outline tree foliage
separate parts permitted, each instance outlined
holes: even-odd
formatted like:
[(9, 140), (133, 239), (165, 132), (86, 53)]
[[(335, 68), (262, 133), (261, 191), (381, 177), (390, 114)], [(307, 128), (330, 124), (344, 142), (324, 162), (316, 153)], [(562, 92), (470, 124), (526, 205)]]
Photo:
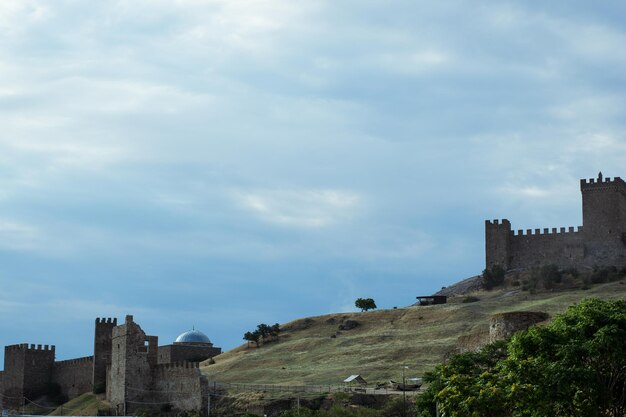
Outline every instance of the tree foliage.
[(355, 302), (355, 306), (363, 311), (367, 311), (372, 309), (376, 309), (377, 307), (374, 300), (371, 298), (358, 298)]
[(482, 274), (482, 287), (487, 290), (490, 290), (502, 284), (504, 280), (506, 272), (502, 266), (498, 265), (493, 265), (493, 266), (484, 270)]
[(251, 332), (249, 331), (244, 334), (243, 338), (247, 341), (249, 346), (250, 342), (254, 342), (257, 347), (259, 346), (259, 342), (266, 343), (270, 341), (278, 339), (280, 331), (280, 326), (277, 322), (273, 325), (269, 325), (264, 323), (258, 324), (256, 330)]
[(570, 308), (547, 326), (537, 327), (518, 333), (505, 345), (501, 342), (489, 346), (477, 353), (465, 353), (453, 356), (448, 363), (438, 366), (424, 377), (430, 385), (417, 402), (418, 416), (435, 416), (435, 403), (439, 402), (439, 411), (449, 417), (471, 416), (500, 417), (624, 417), (626, 396), (626, 301), (605, 301), (590, 299)]

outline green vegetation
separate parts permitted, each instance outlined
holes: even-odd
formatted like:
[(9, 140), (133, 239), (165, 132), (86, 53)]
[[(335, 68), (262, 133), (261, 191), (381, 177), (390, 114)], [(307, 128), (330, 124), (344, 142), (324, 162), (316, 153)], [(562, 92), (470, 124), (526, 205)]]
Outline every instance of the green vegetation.
[[(457, 349), (460, 343), (482, 340), (489, 330), (489, 318), (494, 314), (512, 311), (543, 311), (553, 317), (563, 312), (570, 306), (587, 297), (606, 299), (626, 299), (626, 285), (624, 280), (593, 285), (585, 292), (577, 288), (564, 290), (538, 291), (532, 295), (518, 287), (506, 287), (449, 297), (448, 304), (390, 309), (379, 309), (362, 313), (341, 313), (300, 319), (282, 325), (279, 337), (280, 343), (269, 343), (261, 349), (247, 349), (245, 344), (215, 357), (215, 364), (201, 363), (201, 371), (212, 380), (235, 383), (289, 385), (320, 385), (325, 386), (339, 384), (349, 375), (360, 374), (372, 385), (402, 378), (400, 364), (409, 364), (409, 377), (421, 376), (431, 370)], [(348, 331), (338, 329), (347, 320), (358, 321), (359, 326)], [(468, 296), (480, 297), (480, 302), (462, 303), (463, 299)], [(518, 280), (528, 279), (522, 274)]]
[(374, 300), (371, 298), (358, 298), (355, 302), (355, 306), (360, 309), (361, 309), (362, 312), (374, 309), (378, 308), (377, 307)]
[(280, 414), (281, 417), (401, 417), (410, 415), (411, 411), (407, 406), (413, 406), (401, 398), (394, 398), (389, 401), (380, 409), (375, 409), (362, 406), (346, 405), (335, 404), (327, 410), (322, 409), (318, 410), (314, 410), (306, 408), (294, 409), (285, 411)]
[(502, 266), (498, 265), (493, 266), (485, 269), (482, 274), (482, 288), (488, 291), (503, 284), (505, 277), (506, 270)]
[(54, 416), (93, 416), (98, 415), (98, 409), (108, 409), (108, 403), (105, 403), (103, 399), (103, 395), (98, 395), (91, 393), (86, 393), (73, 399), (52, 411), (49, 415)]
[(545, 326), (538, 326), (516, 334), (508, 343), (500, 342), (489, 346), (480, 351), (455, 355), (445, 364), (440, 365), (424, 376), (429, 385), (427, 391), (418, 398), (416, 407), (419, 417), (435, 417), (436, 402), (442, 414), (450, 417), (483, 416), (506, 417), (580, 416), (591, 417), (624, 417), (626, 401), (626, 300), (606, 301), (589, 298), (572, 307)]
[(261, 342), (266, 343), (273, 340), (277, 340), (280, 332), (280, 325), (277, 323), (271, 326), (263, 323), (258, 325), (256, 330), (252, 332), (246, 332), (243, 337), (247, 342), (249, 347), (250, 342), (254, 342), (258, 348), (260, 340)]

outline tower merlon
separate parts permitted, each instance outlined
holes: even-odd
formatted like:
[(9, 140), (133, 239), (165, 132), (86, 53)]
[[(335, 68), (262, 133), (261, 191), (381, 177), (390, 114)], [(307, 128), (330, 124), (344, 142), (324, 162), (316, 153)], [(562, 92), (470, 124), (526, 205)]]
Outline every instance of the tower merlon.
[(622, 178), (618, 176), (611, 179), (611, 177), (601, 178), (593, 179), (595, 178), (587, 179), (581, 179), (580, 184), (581, 190), (585, 189), (589, 189), (609, 185), (626, 186), (626, 182), (621, 179)]

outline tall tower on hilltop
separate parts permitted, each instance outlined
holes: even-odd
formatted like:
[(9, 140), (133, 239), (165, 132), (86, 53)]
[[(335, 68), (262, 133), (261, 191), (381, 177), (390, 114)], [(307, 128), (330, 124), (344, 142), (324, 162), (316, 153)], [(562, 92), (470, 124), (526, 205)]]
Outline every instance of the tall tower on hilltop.
[(582, 179), (580, 183), (583, 207), (583, 236), (587, 255), (592, 257), (598, 265), (607, 264), (624, 265), (626, 261), (626, 255), (623, 251), (626, 247), (626, 183), (619, 177), (605, 179), (600, 171), (596, 180), (592, 179), (588, 180)]
[(497, 220), (491, 221), (487, 220), (485, 223), (486, 243), (486, 263), (487, 267), (499, 265), (508, 270), (510, 263), (510, 243), (511, 225), (508, 219), (504, 219), (501, 221)]

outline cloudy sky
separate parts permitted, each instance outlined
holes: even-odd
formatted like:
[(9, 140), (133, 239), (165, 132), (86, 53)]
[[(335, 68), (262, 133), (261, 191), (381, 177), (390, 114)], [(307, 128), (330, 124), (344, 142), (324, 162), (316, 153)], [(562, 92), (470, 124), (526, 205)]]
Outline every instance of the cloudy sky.
[(28, 342), (56, 344), (58, 359), (92, 354), (94, 318), (130, 315), (164, 345), (193, 326), (206, 332), (218, 347), (231, 348), (242, 342), (242, 334), (262, 322), (284, 322), (304, 316), (354, 310), (355, 297), (373, 297), (380, 308), (410, 305), (415, 298), (482, 271), (484, 263), (484, 219), (507, 217), (516, 229), (581, 225), (579, 178), (626, 175), (626, 10), (621, 2), (553, 1), (549, 2), (451, 1), (134, 0), (130, 1), (0, 0), (0, 345)]

